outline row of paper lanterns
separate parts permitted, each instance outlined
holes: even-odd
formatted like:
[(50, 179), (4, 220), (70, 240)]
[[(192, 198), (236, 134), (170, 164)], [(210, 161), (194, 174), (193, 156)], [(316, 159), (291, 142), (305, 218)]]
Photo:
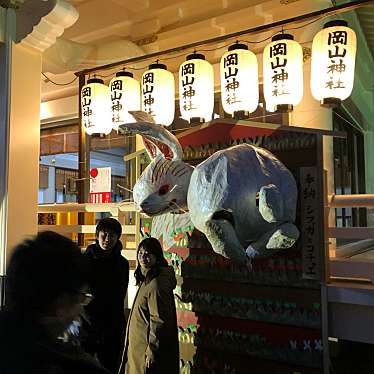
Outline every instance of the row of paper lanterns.
[[(81, 92), (82, 120), (88, 134), (99, 133), (107, 134), (123, 123), (133, 122), (133, 118), (128, 112), (132, 110), (143, 110), (153, 115), (155, 122), (167, 126), (174, 121), (175, 84), (173, 74), (162, 64), (156, 63), (150, 65), (148, 70), (143, 73), (141, 83), (134, 79), (132, 73), (125, 71), (118, 72), (107, 87), (101, 79), (95, 77), (88, 80)], [(312, 95), (324, 105), (333, 105), (350, 96), (353, 87), (356, 47), (356, 36), (354, 31), (348, 27), (346, 21), (330, 21), (314, 37), (312, 45), (311, 84)], [(263, 88), (267, 111), (289, 111), (300, 102), (303, 96), (303, 50), (290, 34), (276, 34), (263, 51)], [(244, 44), (236, 43), (228, 48), (222, 57), (220, 63), (221, 99), (224, 111), (236, 118), (242, 118), (256, 110), (259, 100), (258, 71), (257, 57)], [(179, 67), (179, 99), (181, 116), (192, 123), (209, 121), (212, 117), (214, 102), (214, 80), (213, 67), (202, 54), (192, 53)]]

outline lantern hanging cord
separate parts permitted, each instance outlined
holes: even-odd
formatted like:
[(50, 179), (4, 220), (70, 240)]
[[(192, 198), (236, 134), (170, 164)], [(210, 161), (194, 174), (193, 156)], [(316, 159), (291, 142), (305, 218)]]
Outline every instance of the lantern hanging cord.
[(236, 40), (235, 42), (231, 41), (229, 41), (231, 42), (224, 45), (217, 47), (213, 48), (201, 49), (196, 50), (199, 52), (209, 52), (218, 50), (231, 46), (233, 44), (240, 42), (240, 40)]
[(136, 71), (140, 70), (144, 70), (148, 68), (149, 64), (146, 65), (141, 67), (136, 67), (126, 66), (126, 69), (130, 70), (134, 70)]
[[(113, 76), (113, 73), (107, 74), (108, 75), (98, 74), (96, 73), (93, 75), (101, 78), (105, 78), (103, 79)], [(88, 78), (89, 80), (90, 76), (90, 74)]]
[(46, 83), (50, 83), (49, 82), (55, 85), (60, 86), (66, 86), (70, 85), (75, 82), (78, 78), (79, 77), (76, 77), (72, 80), (70, 82), (64, 83), (59, 83), (52, 80), (44, 73), (42, 72), (41, 74), (45, 77), (47, 81)]
[(269, 40), (281, 32), (282, 33), (292, 30), (295, 30), (307, 27), (312, 24), (324, 18), (329, 17), (327, 16), (321, 16), (305, 24), (299, 26), (287, 28), (284, 28), (282, 25), (281, 31), (279, 31), (275, 33), (270, 36), (259, 41), (253, 41), (241, 40), (244, 42), (248, 44), (257, 44), (265, 42)]
[[(324, 18), (331, 17), (331, 15), (329, 16), (321, 16), (311, 21), (299, 26), (294, 27), (286, 28), (283, 26), (281, 27), (281, 31), (272, 34), (272, 35), (261, 40), (255, 41), (246, 40), (242, 39), (236, 39), (235, 43), (246, 42), (244, 43), (251, 44), (260, 44), (265, 42), (269, 40), (274, 36), (280, 33), (281, 32), (283, 33), (290, 30), (295, 30), (307, 27), (312, 24), (319, 21)], [(231, 42), (227, 44), (226, 45), (215, 48), (209, 49), (198, 49), (198, 51), (203, 51), (203, 52), (207, 51), (211, 51), (218, 50), (224, 48), (233, 44), (233, 42)]]
[(248, 44), (259, 44), (265, 42), (269, 40), (279, 33), (280, 32), (277, 32), (273, 34), (268, 37), (265, 38), (259, 41), (248, 41), (243, 39), (242, 41)]
[(327, 16), (321, 16), (305, 24), (298, 26), (288, 28), (284, 28), (283, 31), (295, 30), (300, 29), (306, 27), (307, 27), (312, 24), (321, 20), (328, 17), (331, 17), (331, 15)]

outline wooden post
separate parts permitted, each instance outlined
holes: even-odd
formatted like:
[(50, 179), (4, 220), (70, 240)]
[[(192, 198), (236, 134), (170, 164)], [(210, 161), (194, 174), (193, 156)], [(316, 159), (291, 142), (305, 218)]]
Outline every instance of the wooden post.
[[(137, 211), (135, 211), (135, 224), (137, 229), (136, 230), (135, 236), (136, 248), (138, 247), (141, 237), (140, 236), (140, 223), (141, 225), (140, 218), (140, 213)], [(141, 154), (137, 154), (135, 158), (135, 177), (137, 181), (141, 173), (141, 164), (140, 157), (141, 159)]]
[[(79, 139), (78, 164), (78, 176), (79, 180), (77, 185), (78, 195), (78, 203), (84, 203), (89, 202), (89, 179), (90, 157), (90, 137), (86, 134), (82, 120), (81, 97), (81, 90), (85, 83), (85, 77), (83, 74), (79, 76)], [(78, 212), (78, 225), (85, 225), (85, 212)], [(84, 233), (78, 233), (78, 244), (81, 248), (85, 246), (84, 239)]]
[(323, 135), (318, 135), (318, 166), (321, 170), (322, 186), (321, 192), (322, 196), (321, 202), (323, 205), (322, 209), (323, 219), (323, 244), (321, 260), (322, 269), (321, 276), (321, 321), (322, 333), (323, 355), (323, 374), (330, 374), (330, 362), (328, 324), (328, 292), (327, 285), (329, 278), (329, 247), (328, 228), (329, 210), (326, 209), (328, 192), (327, 171), (323, 167), (324, 162), (323, 157), (325, 156), (323, 152)]

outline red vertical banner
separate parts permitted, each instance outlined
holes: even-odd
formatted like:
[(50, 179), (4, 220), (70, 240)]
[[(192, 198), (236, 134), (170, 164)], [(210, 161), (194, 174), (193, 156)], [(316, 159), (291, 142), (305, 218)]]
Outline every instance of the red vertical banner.
[(90, 203), (108, 203), (111, 201), (110, 196), (110, 192), (100, 192), (98, 193), (90, 193)]

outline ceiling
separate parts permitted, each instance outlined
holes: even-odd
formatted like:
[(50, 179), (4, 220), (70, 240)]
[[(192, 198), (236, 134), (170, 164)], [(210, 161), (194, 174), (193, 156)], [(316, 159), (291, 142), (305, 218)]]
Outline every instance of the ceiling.
[[(194, 42), (220, 36), (294, 16), (307, 13), (332, 6), (337, 1), (323, 0), (272, 0), (268, 1), (256, 0), (140, 0), (133, 1), (122, 0), (66, 0), (79, 11), (78, 21), (71, 27), (67, 29), (57, 43), (44, 53), (43, 70), (48, 77), (57, 83), (67, 83), (74, 79), (74, 72), (90, 67), (99, 66), (112, 62), (184, 45)], [(69, 96), (77, 92), (77, 82), (64, 86), (58, 86), (45, 79), (42, 83), (42, 97), (43, 101)], [(357, 11), (369, 46), (374, 52), (374, 5)], [(255, 41), (272, 34), (263, 34), (249, 37)], [(168, 66), (174, 61), (168, 61)], [(172, 66), (170, 70), (177, 69)]]
[(370, 5), (366, 6), (368, 7), (361, 8), (356, 11), (363, 31), (365, 35), (367, 43), (373, 57), (374, 57), (374, 4)]
[[(161, 0), (139, 0), (130, 2), (125, 0), (106, 0), (103, 8), (103, 0), (68, 0), (79, 10), (80, 16), (78, 22), (65, 32), (65, 37), (78, 42), (93, 44), (108, 42), (121, 38), (141, 43), (143, 39), (152, 35), (172, 32), (183, 27), (198, 23), (204, 20), (210, 19), (245, 8), (255, 6), (265, 2), (260, 0), (206, 0), (202, 1), (190, 0), (179, 1)], [(97, 16), (97, 9), (100, 9), (100, 17)]]

